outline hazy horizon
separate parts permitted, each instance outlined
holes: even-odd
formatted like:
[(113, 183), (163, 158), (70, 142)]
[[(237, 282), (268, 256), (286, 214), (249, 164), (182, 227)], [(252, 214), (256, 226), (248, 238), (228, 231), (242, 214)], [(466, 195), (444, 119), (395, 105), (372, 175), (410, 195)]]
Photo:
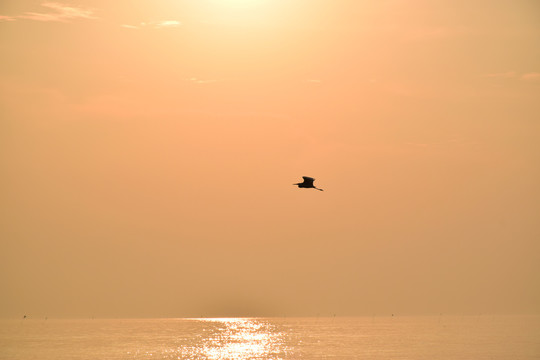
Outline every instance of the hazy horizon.
[[(409, 314), (540, 314), (540, 49), (540, 3), (531, 0), (501, 1), (204, 0), (66, 1), (5, 0), (0, 5), (0, 167), (0, 318), (88, 317), (135, 318), (253, 316), (325, 316)], [(324, 192), (292, 186), (309, 175)]]

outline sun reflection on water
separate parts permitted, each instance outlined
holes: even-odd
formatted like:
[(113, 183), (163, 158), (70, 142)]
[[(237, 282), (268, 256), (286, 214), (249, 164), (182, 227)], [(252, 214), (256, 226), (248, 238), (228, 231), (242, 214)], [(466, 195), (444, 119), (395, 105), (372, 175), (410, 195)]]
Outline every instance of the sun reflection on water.
[(275, 326), (269, 324), (260, 319), (238, 318), (215, 318), (211, 319), (193, 319), (204, 323), (204, 335), (199, 338), (198, 344), (182, 349), (182, 355), (188, 358), (221, 359), (278, 359), (283, 357), (286, 352), (284, 334), (276, 329)]

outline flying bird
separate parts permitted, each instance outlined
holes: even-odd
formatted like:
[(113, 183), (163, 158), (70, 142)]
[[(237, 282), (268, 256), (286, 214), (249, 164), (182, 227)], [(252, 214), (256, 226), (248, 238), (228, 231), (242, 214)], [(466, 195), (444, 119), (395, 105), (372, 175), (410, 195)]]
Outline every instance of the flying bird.
[(318, 188), (314, 186), (314, 181), (315, 179), (311, 177), (304, 176), (302, 177), (304, 181), (301, 183), (297, 183), (292, 185), (296, 185), (300, 188), (312, 188), (316, 189), (320, 191), (323, 191), (323, 189)]

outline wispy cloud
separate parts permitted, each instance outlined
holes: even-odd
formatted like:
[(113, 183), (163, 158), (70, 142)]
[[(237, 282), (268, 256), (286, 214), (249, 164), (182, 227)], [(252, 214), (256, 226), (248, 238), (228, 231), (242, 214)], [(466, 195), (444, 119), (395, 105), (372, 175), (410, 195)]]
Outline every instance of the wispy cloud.
[(178, 21), (172, 20), (164, 20), (166, 21), (157, 22), (152, 25), (157, 28), (164, 28), (177, 27), (181, 25), (182, 24)]
[(515, 71), (506, 71), (508, 72), (492, 73), (485, 74), (482, 76), (486, 77), (491, 78), (515, 78), (517, 74)]
[(194, 83), (199, 84), (208, 84), (226, 81), (228, 79), (201, 79), (194, 77), (186, 79), (187, 80)]
[(21, 15), (11, 17), (7, 16), (0, 16), (0, 21), (12, 21), (18, 19), (23, 19), (47, 22), (67, 22), (74, 19), (94, 19), (98, 18), (94, 14), (94, 10), (55, 2), (46, 2), (41, 4), (41, 6), (47, 8), (49, 12), (26, 12)]
[(467, 140), (462, 138), (453, 138), (445, 140), (430, 142), (406, 142), (402, 144), (412, 147), (423, 148), (449, 147), (456, 147), (473, 146), (481, 144), (480, 142), (476, 141)]
[(540, 81), (540, 73), (536, 72), (531, 72), (533, 73), (527, 73), (522, 75), (521, 78), (522, 79), (528, 81)]
[(9, 21), (14, 21), (17, 20), (13, 17), (0, 15), (0, 22)]
[(506, 71), (508, 72), (492, 73), (484, 74), (483, 77), (491, 78), (506, 79), (511, 79), (527, 81), (540, 81), (540, 73), (538, 72), (523, 73), (519, 73), (515, 71)]
[(168, 28), (173, 28), (181, 26), (181, 22), (174, 20), (165, 20), (161, 21), (147, 22), (142, 22), (136, 25), (124, 24), (120, 26), (126, 28), (131, 29), (135, 29), (148, 28), (148, 27), (157, 29)]

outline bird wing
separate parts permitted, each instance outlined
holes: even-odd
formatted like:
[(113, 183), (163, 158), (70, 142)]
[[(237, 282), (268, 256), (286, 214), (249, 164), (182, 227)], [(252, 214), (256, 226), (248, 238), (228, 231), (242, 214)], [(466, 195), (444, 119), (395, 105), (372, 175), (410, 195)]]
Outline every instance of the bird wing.
[(303, 176), (302, 178), (304, 179), (304, 183), (308, 185), (313, 185), (313, 183), (315, 179), (311, 177)]

